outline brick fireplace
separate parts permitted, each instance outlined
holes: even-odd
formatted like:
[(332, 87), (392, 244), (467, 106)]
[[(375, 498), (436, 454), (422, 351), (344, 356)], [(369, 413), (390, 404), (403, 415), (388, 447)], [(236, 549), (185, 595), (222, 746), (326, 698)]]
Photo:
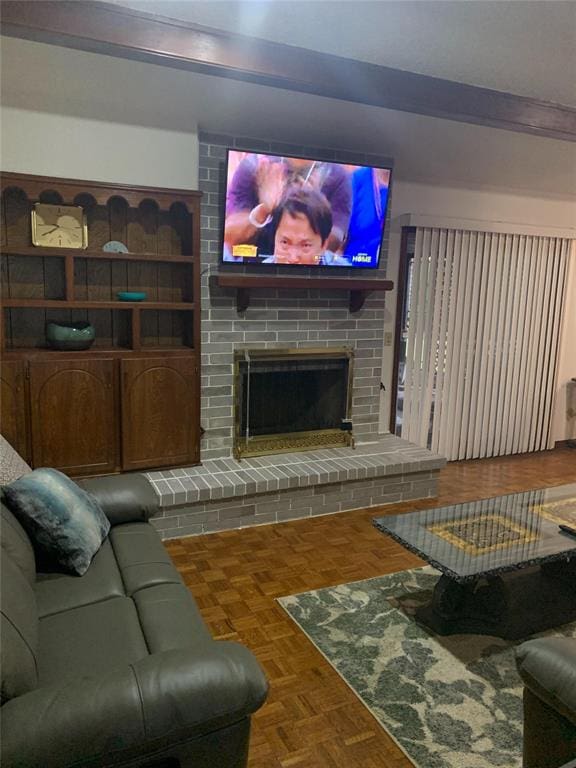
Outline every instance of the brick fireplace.
[[(235, 293), (216, 284), (216, 274), (244, 269), (240, 265), (220, 265), (226, 148), (286, 155), (309, 156), (328, 161), (391, 167), (390, 158), (210, 134), (200, 135), (199, 187), (204, 193), (201, 224), (202, 254), (202, 361), (201, 409), (204, 434), (201, 451), (202, 467), (148, 473), (160, 497), (164, 514), (153, 522), (165, 537), (180, 536), (360, 507), (404, 499), (435, 495), (437, 471), (445, 460), (394, 436), (378, 434), (385, 303), (385, 293), (371, 292), (360, 310), (351, 313), (347, 291), (320, 289), (317, 271), (307, 267), (296, 268), (293, 275), (309, 279), (309, 288), (255, 290), (245, 311), (238, 312)], [(314, 349), (345, 348), (353, 351), (351, 394), (346, 416), (351, 420), (356, 447), (306, 448), (305, 453), (277, 453), (254, 458), (235, 459), (234, 381), (237, 356), (243, 350), (279, 350), (287, 347), (304, 352)], [(367, 279), (385, 278), (388, 246), (387, 234), (383, 243), (379, 269), (362, 276)], [(352, 269), (338, 269), (338, 278), (358, 276)], [(260, 267), (264, 276), (274, 273), (275, 267)]]
[[(380, 400), (380, 380), (385, 304), (385, 294), (375, 292), (369, 295), (362, 310), (350, 314), (348, 293), (341, 291), (327, 292), (314, 287), (318, 272), (306, 267), (294, 269), (294, 276), (310, 278), (310, 289), (255, 291), (245, 312), (237, 313), (234, 293), (216, 287), (214, 277), (218, 272), (243, 270), (239, 265), (219, 265), (221, 242), (226, 148), (308, 156), (330, 161), (391, 166), (390, 158), (354, 153), (205, 134), (200, 136), (199, 187), (204, 194), (201, 227), (203, 271), (202, 300), (202, 425), (206, 431), (202, 446), (202, 460), (231, 456), (233, 445), (233, 402), (234, 350), (241, 348), (280, 348), (349, 347), (354, 350), (354, 377), (351, 413), (356, 441), (362, 443), (377, 436)], [(383, 246), (379, 270), (367, 271), (366, 279), (385, 278), (388, 244), (386, 236)], [(339, 269), (336, 276), (343, 278), (357, 276), (353, 270)], [(263, 275), (274, 273), (274, 267), (260, 267)]]

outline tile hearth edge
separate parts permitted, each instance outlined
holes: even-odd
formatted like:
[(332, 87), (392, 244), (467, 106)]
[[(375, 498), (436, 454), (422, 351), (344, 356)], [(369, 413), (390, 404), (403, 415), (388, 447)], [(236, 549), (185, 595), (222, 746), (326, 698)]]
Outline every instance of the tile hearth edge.
[(435, 496), (439, 471), (446, 463), (443, 457), (392, 435), (383, 435), (379, 440), (350, 448), (327, 449), (308, 452), (280, 454), (240, 460), (225, 458), (208, 460), (201, 466), (145, 473), (160, 499), (161, 513), (151, 521), (165, 539), (270, 523)]

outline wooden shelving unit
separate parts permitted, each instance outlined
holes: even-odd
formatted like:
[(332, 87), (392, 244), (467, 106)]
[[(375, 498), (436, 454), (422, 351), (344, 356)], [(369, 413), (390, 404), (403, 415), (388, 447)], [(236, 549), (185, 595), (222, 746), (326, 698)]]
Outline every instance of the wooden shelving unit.
[(361, 309), (368, 294), (373, 291), (391, 291), (394, 286), (393, 281), (378, 279), (343, 278), (325, 276), (312, 278), (299, 277), (295, 278), (281, 275), (270, 276), (264, 275), (239, 275), (228, 273), (217, 274), (216, 284), (222, 288), (231, 288), (236, 290), (236, 304), (238, 312), (243, 312), (249, 307), (251, 291), (274, 288), (283, 290), (298, 289), (339, 290), (349, 292), (349, 308), (352, 313)]
[[(199, 459), (200, 291), (200, 192), (119, 185), (6, 173), (2, 177), (0, 244), (2, 276), (2, 432), (34, 466), (53, 466), (73, 475), (198, 463)], [(31, 211), (34, 203), (83, 206), (88, 223), (88, 248), (84, 250), (33, 246), (31, 236)], [(90, 321), (97, 335), (92, 348), (76, 352), (49, 349), (44, 332), (48, 321)], [(121, 291), (145, 291), (145, 301), (120, 301), (116, 295)], [(102, 250), (109, 241), (121, 241), (129, 252)]]

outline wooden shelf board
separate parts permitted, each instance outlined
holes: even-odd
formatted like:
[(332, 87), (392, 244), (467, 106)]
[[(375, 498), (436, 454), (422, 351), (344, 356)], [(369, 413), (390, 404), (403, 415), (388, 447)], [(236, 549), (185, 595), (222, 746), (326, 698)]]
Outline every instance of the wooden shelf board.
[(169, 310), (190, 311), (194, 310), (194, 304), (186, 302), (156, 302), (142, 301), (138, 302), (122, 301), (88, 301), (76, 300), (72, 301), (41, 299), (3, 299), (1, 303), (6, 308), (26, 307), (33, 308), (60, 309), (64, 310), (75, 309), (106, 309), (127, 310), (131, 309), (152, 310), (164, 309)]
[(388, 291), (393, 289), (394, 285), (392, 281), (380, 279), (352, 278), (342, 278), (325, 276), (317, 277), (288, 277), (284, 276), (217, 274), (217, 283), (220, 287), (264, 289), (268, 288), (295, 289), (318, 289), (349, 290)]
[(275, 288), (285, 290), (295, 289), (340, 290), (349, 291), (349, 308), (351, 313), (359, 311), (362, 307), (368, 293), (372, 291), (388, 291), (393, 289), (394, 285), (392, 281), (380, 279), (350, 278), (342, 278), (325, 276), (313, 277), (289, 277), (281, 275), (268, 276), (264, 275), (227, 274), (221, 273), (216, 276), (216, 283), (220, 288), (236, 288), (236, 305), (238, 313), (246, 310), (250, 303), (250, 290)]
[(89, 259), (106, 259), (136, 261), (145, 261), (175, 263), (191, 263), (193, 257), (188, 255), (176, 254), (172, 255), (168, 254), (146, 253), (125, 253), (107, 252), (99, 250), (85, 250), (50, 248), (36, 247), (19, 247), (11, 248), (5, 245), (1, 248), (2, 255), (22, 256), (26, 257), (28, 256), (35, 257), (39, 256), (48, 257), (60, 257), (73, 256), (74, 258)]
[(169, 346), (163, 345), (158, 347), (145, 346), (138, 350), (122, 347), (92, 347), (88, 350), (76, 351), (56, 350), (45, 347), (26, 348), (22, 347), (7, 349), (2, 352), (2, 359), (6, 360), (27, 359), (40, 359), (90, 357), (118, 357), (151, 357), (161, 355), (184, 355), (188, 356), (196, 354), (194, 348), (183, 346)]

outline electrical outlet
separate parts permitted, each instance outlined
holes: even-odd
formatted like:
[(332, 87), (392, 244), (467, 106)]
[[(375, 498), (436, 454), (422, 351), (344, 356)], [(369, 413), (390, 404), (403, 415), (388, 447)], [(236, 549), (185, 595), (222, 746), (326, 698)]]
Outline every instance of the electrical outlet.
[(387, 330), (384, 334), (384, 346), (388, 347), (392, 346), (393, 342), (393, 333)]

